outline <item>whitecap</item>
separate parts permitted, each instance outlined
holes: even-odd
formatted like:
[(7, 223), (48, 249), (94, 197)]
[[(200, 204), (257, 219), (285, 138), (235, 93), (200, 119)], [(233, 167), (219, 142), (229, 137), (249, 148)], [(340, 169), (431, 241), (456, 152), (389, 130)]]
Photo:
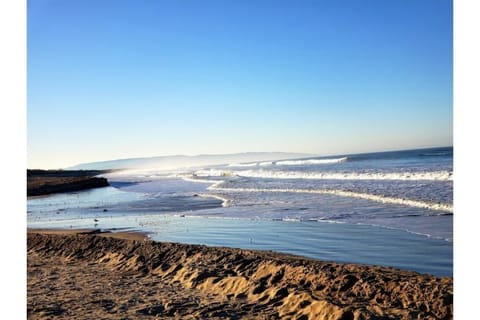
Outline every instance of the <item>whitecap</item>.
[(339, 163), (347, 161), (348, 157), (344, 157), (340, 158), (322, 159), (315, 159), (295, 160), (290, 160), (276, 161), (275, 164), (278, 165), (298, 165), (319, 164), (326, 164)]

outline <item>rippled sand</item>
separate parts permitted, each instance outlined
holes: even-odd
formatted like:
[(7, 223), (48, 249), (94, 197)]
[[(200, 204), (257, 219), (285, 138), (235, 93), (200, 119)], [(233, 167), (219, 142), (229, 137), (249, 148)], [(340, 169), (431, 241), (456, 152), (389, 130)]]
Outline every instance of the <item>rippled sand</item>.
[(134, 319), (138, 318), (215, 319), (379, 319), (451, 319), (453, 312), (453, 286), (451, 277), (440, 278), (391, 268), (322, 262), (278, 253), (148, 241), (141, 234), (129, 233), (125, 234), (35, 231), (31, 230), (28, 234), (27, 310), (29, 319), (57, 318), (62, 319)]

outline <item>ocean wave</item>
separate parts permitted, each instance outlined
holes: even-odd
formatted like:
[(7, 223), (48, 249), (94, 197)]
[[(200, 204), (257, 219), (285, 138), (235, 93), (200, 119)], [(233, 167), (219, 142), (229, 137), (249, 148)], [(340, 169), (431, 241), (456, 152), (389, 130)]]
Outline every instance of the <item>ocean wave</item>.
[(215, 194), (207, 194), (201, 193), (196, 195), (200, 196), (198, 197), (207, 198), (213, 198), (222, 201), (222, 207), (228, 207), (230, 203), (230, 199), (228, 199), (225, 197)]
[(254, 163), (235, 163), (227, 165), (230, 167), (251, 167), (256, 166), (259, 164), (256, 162)]
[(266, 189), (244, 188), (224, 188), (217, 185), (212, 190), (217, 190), (235, 192), (270, 192), (293, 193), (327, 194), (368, 200), (386, 204), (390, 204), (403, 205), (413, 207), (423, 208), (432, 210), (441, 211), (453, 212), (453, 206), (449, 204), (439, 203), (433, 203), (402, 198), (398, 198), (376, 195), (372, 194), (362, 193), (340, 190), (322, 190), (300, 189)]
[(198, 177), (224, 177), (235, 176), (237, 171), (222, 170), (216, 169), (201, 169), (203, 170), (198, 170), (194, 172), (193, 177), (194, 180)]
[(454, 240), (451, 238), (439, 236), (433, 236), (433, 235), (426, 232), (413, 231), (407, 228), (403, 228), (398, 226), (388, 226), (380, 224), (374, 223), (357, 222), (356, 224), (359, 225), (363, 225), (376, 227), (393, 230), (397, 230), (404, 231), (408, 233), (417, 235), (422, 236), (433, 239), (443, 240), (448, 242), (452, 242)]
[(301, 179), (324, 180), (408, 180), (417, 181), (421, 180), (436, 181), (449, 181), (453, 180), (453, 174), (448, 171), (416, 172), (331, 172), (311, 172), (289, 171), (254, 170), (231, 171), (224, 170), (211, 169), (209, 170), (200, 170), (195, 172), (196, 175), (202, 177), (219, 177), (234, 176), (256, 178), (283, 179)]
[(318, 164), (326, 164), (339, 163), (347, 161), (348, 157), (343, 157), (341, 158), (321, 159), (315, 159), (295, 160), (289, 160), (277, 161), (276, 160), (275, 165), (297, 165)]
[(260, 166), (274, 165), (273, 164), (273, 162), (271, 161), (264, 161), (266, 162), (261, 162), (257, 164)]
[[(437, 236), (435, 236), (431, 234), (424, 232), (413, 231), (408, 229), (405, 230), (408, 233), (417, 235), (424, 236), (428, 238), (442, 240), (449, 242), (452, 242), (453, 240), (452, 238)], [(398, 228), (400, 230), (404, 230), (402, 229)]]
[(202, 182), (203, 183), (211, 183), (213, 184), (206, 189), (211, 191), (238, 192), (257, 192), (261, 193), (266, 192), (291, 193), (322, 194), (329, 194), (338, 196), (369, 200), (385, 204), (403, 205), (407, 206), (427, 209), (431, 210), (448, 212), (453, 213), (453, 205), (445, 203), (436, 203), (414, 200), (403, 198), (398, 198), (386, 196), (364, 193), (350, 191), (330, 189), (291, 189), (247, 188), (240, 188), (222, 187), (224, 181), (220, 180), (209, 180), (197, 179), (189, 177), (183, 177), (185, 180)]
[(248, 163), (233, 163), (228, 165), (228, 167), (245, 167), (266, 166), (270, 165), (279, 166), (305, 165), (324, 164), (328, 164), (339, 163), (347, 161), (348, 157), (343, 157), (341, 158), (319, 159), (314, 159), (292, 160), (268, 161)]

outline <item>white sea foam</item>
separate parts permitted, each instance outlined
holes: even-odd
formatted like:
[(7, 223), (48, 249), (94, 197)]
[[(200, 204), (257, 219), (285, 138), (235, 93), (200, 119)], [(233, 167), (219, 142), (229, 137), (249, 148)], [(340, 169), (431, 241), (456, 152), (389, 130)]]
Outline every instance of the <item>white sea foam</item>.
[(270, 161), (259, 162), (247, 163), (233, 163), (228, 165), (228, 167), (249, 167), (262, 166), (273, 165), (282, 166), (301, 165), (324, 164), (340, 163), (347, 161), (348, 157), (341, 157), (343, 158), (320, 159), (314, 159), (292, 160)]
[(322, 159), (314, 159), (296, 160), (292, 160), (276, 161), (275, 164), (278, 165), (296, 165), (317, 164), (326, 164), (339, 163), (347, 161), (348, 157), (342, 157), (342, 158)]
[(225, 181), (219, 180), (214, 180), (200, 179), (190, 176), (180, 175), (176, 176), (186, 181), (203, 183), (214, 184), (220, 184), (224, 182)]
[(256, 162), (254, 163), (235, 163), (227, 165), (230, 167), (251, 167), (256, 166), (259, 164)]
[(226, 177), (236, 175), (235, 173), (238, 171), (221, 170), (215, 169), (205, 169), (201, 170), (195, 171), (194, 176), (199, 177)]
[(390, 197), (371, 194), (354, 192), (341, 190), (322, 190), (300, 189), (267, 189), (245, 188), (226, 188), (220, 187), (218, 185), (210, 187), (207, 189), (235, 192), (269, 192), (292, 193), (326, 194), (330, 194), (339, 196), (355, 198), (364, 199), (381, 203), (390, 204), (406, 205), (406, 206), (422, 208), (433, 210), (442, 211), (453, 212), (453, 206), (449, 204), (436, 203), (432, 203), (421, 201)]
[(195, 172), (196, 176), (206, 177), (211, 176), (211, 177), (234, 176), (257, 178), (282, 179), (302, 179), (325, 180), (409, 180), (416, 181), (420, 180), (439, 181), (451, 181), (453, 177), (452, 173), (448, 171), (418, 172), (312, 172), (290, 171), (253, 170), (241, 170), (235, 171), (211, 169), (209, 170), (200, 170)]
[(298, 218), (284, 217), (286, 218), (282, 218), (281, 221), (290, 222), (297, 222), (302, 221), (300, 220), (302, 219)]
[(260, 162), (258, 165), (260, 166), (264, 166), (271, 165), (274, 163), (271, 161), (268, 161), (264, 162)]
[(228, 199), (225, 197), (215, 194), (204, 194), (202, 193), (197, 195), (200, 197), (208, 198), (212, 198), (223, 201), (222, 202), (222, 207), (228, 207), (230, 203), (230, 199)]
[(452, 204), (436, 203), (400, 198), (397, 198), (371, 194), (341, 190), (321, 189), (280, 189), (258, 188), (231, 188), (221, 187), (224, 181), (216, 180), (205, 180), (183, 177), (185, 180), (205, 183), (207, 182), (213, 184), (206, 189), (208, 190), (212, 190), (228, 192), (265, 192), (288, 193), (326, 194), (328, 194), (346, 197), (362, 199), (373, 201), (386, 204), (391, 204), (402, 205), (439, 211), (453, 212), (453, 208)]

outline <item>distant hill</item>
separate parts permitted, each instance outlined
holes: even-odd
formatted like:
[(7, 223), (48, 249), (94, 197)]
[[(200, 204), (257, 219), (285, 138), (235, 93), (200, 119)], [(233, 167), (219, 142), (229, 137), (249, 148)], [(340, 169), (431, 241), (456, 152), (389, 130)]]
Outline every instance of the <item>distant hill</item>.
[(313, 154), (277, 152), (249, 152), (245, 153), (210, 155), (184, 156), (186, 155), (165, 156), (141, 158), (136, 158), (112, 160), (79, 164), (67, 169), (76, 170), (97, 170), (120, 169), (152, 169), (165, 170), (204, 166), (261, 161), (270, 161), (301, 158), (313, 156)]

